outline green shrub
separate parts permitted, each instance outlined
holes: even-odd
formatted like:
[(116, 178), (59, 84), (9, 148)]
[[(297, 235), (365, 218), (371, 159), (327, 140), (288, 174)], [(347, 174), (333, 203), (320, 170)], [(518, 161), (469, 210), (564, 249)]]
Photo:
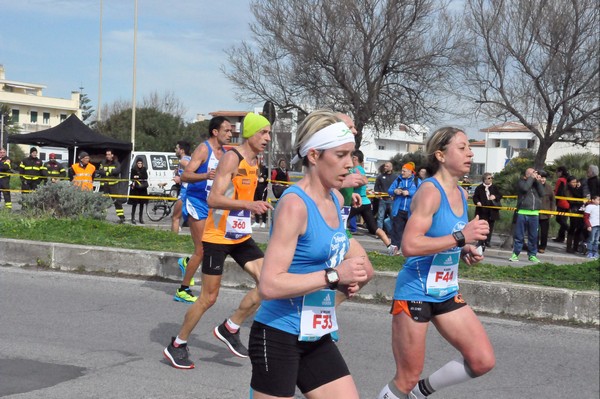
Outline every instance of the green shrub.
[(26, 215), (34, 216), (41, 216), (70, 219), (87, 218), (102, 220), (106, 219), (106, 210), (113, 204), (109, 197), (105, 197), (100, 193), (88, 191), (84, 191), (77, 187), (66, 181), (40, 185), (37, 190), (22, 195), (21, 203), (23, 211)]

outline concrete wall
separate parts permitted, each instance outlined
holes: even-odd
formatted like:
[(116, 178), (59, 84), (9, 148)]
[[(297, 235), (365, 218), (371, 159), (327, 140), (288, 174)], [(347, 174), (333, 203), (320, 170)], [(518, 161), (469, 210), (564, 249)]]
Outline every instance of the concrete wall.
[[(108, 274), (158, 277), (179, 281), (182, 277), (176, 261), (182, 254), (166, 252), (157, 252), (38, 242), (0, 238), (0, 265), (17, 266), (36, 266), (55, 270), (104, 273)], [(600, 325), (600, 294), (596, 291), (578, 291), (528, 285), (460, 280), (461, 294), (475, 310), (495, 314), (561, 321), (572, 321), (594, 325)], [(361, 290), (360, 296), (366, 299), (390, 299), (394, 289), (397, 272), (378, 272), (373, 280)], [(227, 286), (254, 286), (254, 281), (231, 260), (225, 269), (223, 284)]]

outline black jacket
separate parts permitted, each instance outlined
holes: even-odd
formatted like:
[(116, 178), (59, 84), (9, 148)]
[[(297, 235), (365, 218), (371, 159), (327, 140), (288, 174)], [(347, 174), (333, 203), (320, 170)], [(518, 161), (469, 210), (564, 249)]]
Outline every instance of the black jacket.
[[(484, 206), (500, 206), (500, 200), (502, 199), (502, 195), (496, 185), (492, 184), (489, 188), (490, 195), (494, 195), (496, 198), (494, 201), (488, 200), (485, 192), (485, 188), (483, 184), (480, 184), (475, 190), (473, 196), (473, 202), (476, 206), (479, 201)], [(475, 211), (475, 215), (479, 215), (480, 219), (487, 220), (500, 220), (500, 213), (498, 209), (486, 208), (481, 207), (477, 207)]]

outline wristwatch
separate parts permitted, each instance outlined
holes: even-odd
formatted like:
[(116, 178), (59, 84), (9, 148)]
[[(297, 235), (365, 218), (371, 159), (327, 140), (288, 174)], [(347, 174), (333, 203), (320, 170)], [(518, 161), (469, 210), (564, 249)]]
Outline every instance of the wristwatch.
[(326, 268), (325, 271), (326, 282), (328, 283), (328, 287), (333, 290), (337, 289), (338, 284), (340, 279), (337, 271), (333, 268)]
[(458, 248), (459, 247), (464, 247), (466, 243), (464, 235), (462, 232), (463, 231), (456, 231), (452, 233), (453, 238), (456, 240)]

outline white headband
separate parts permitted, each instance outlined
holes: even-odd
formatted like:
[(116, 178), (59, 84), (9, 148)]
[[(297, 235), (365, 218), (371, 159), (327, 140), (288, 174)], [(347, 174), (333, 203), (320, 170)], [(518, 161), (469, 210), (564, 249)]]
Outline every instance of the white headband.
[(318, 150), (324, 150), (336, 147), (348, 143), (356, 143), (352, 132), (344, 122), (337, 122), (322, 129), (313, 134), (308, 140), (300, 149), (298, 154), (292, 159), (291, 163), (294, 164), (307, 155), (308, 151), (312, 148)]

